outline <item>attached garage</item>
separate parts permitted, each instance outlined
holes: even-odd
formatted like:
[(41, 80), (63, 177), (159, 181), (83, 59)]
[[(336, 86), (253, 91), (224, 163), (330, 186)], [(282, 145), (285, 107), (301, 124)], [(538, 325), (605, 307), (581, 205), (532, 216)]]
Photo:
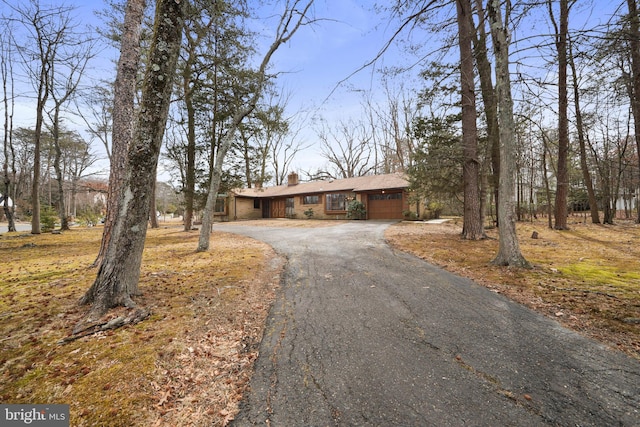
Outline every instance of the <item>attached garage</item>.
[(404, 207), (403, 192), (399, 191), (400, 192), (384, 192), (368, 194), (368, 200), (367, 211), (369, 219), (402, 219)]
[(371, 175), (340, 179), (332, 179), (304, 182), (300, 182), (296, 173), (290, 173), (287, 184), (274, 187), (261, 187), (233, 190), (233, 201), (229, 203), (230, 208), (229, 217), (235, 219), (270, 218), (329, 219), (344, 220), (350, 218), (349, 205), (354, 200), (365, 205), (366, 219), (381, 220), (402, 220), (409, 210), (417, 214), (418, 208), (415, 203), (410, 203), (408, 190), (409, 182), (402, 172), (382, 175)]

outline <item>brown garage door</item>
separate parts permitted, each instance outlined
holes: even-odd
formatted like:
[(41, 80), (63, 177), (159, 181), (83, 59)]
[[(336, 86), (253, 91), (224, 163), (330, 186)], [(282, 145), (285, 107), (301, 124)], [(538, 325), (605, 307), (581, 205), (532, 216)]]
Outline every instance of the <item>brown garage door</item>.
[(384, 193), (376, 193), (368, 195), (368, 205), (367, 207), (369, 219), (402, 219), (403, 217), (402, 213), (403, 209), (403, 192), (390, 193), (386, 192)]

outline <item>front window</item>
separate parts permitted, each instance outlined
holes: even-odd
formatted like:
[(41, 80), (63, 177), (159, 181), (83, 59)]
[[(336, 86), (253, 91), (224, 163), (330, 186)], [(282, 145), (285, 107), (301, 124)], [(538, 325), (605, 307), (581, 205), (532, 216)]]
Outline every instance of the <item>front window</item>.
[(293, 218), (295, 217), (295, 213), (294, 198), (292, 197), (288, 197), (290, 198), (286, 198), (285, 205), (285, 216), (288, 218)]
[(253, 199), (254, 209), (260, 209), (261, 207), (260, 199), (259, 198), (255, 198)]
[(343, 193), (334, 193), (326, 195), (326, 211), (346, 211), (346, 205), (347, 195)]
[(306, 205), (307, 204), (318, 204), (320, 203), (319, 196), (317, 195), (308, 195), (302, 197), (302, 203)]

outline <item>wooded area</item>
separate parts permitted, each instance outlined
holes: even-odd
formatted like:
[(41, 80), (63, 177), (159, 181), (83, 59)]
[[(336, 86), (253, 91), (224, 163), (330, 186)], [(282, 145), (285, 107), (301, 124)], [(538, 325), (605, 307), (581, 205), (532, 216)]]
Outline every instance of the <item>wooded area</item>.
[[(640, 167), (640, 31), (636, 0), (606, 6), (567, 0), (516, 3), (420, 0), (379, 5), (369, 11), (394, 29), (375, 58), (363, 58), (362, 70), (370, 70), (376, 85), (363, 92), (360, 114), (333, 121), (316, 111), (311, 126), (299, 111), (291, 111), (283, 71), (271, 68), (274, 56), (281, 45), (295, 43), (297, 33), (307, 30), (318, 31), (331, 16), (315, 16), (313, 1), (290, 0), (277, 3), (278, 15), (267, 15), (249, 2), (194, 0), (185, 3), (168, 0), (148, 4), (143, 0), (114, 1), (98, 13), (102, 22), (95, 28), (85, 27), (71, 6), (49, 6), (34, 0), (3, 4), (0, 59), (3, 90), (2, 204), (9, 231), (15, 230), (15, 219), (31, 221), (31, 233), (68, 228), (70, 222), (105, 223), (101, 250), (95, 263), (101, 272), (83, 302), (96, 302), (95, 290), (104, 284), (105, 265), (124, 266), (118, 292), (109, 285), (109, 301), (94, 307), (96, 315), (115, 304), (133, 305), (140, 257), (148, 221), (154, 227), (158, 212), (183, 215), (185, 232), (201, 222), (198, 251), (207, 251), (216, 198), (234, 188), (283, 183), (296, 159), (315, 147), (325, 162), (323, 167), (296, 171), (305, 180), (339, 178), (393, 172), (405, 172), (412, 183), (412, 196), (427, 208), (464, 216), (463, 238), (484, 239), (486, 226), (498, 226), (500, 244), (494, 264), (528, 267), (520, 252), (514, 223), (545, 216), (550, 227), (564, 231), (569, 215), (588, 212), (593, 223), (613, 224), (618, 218), (639, 220)], [(175, 199), (159, 201), (156, 181), (158, 162), (171, 172)], [(119, 50), (117, 66), (97, 77), (89, 71), (107, 48)], [(109, 185), (93, 178), (98, 148), (106, 150), (110, 163)], [(378, 65), (393, 45), (411, 58), (412, 67)], [(29, 100), (34, 112), (34, 125), (14, 127), (16, 108)], [(152, 79), (165, 84), (160, 95), (152, 93)], [(174, 20), (173, 41), (162, 24)], [(421, 69), (418, 82), (409, 78), (414, 69)]]

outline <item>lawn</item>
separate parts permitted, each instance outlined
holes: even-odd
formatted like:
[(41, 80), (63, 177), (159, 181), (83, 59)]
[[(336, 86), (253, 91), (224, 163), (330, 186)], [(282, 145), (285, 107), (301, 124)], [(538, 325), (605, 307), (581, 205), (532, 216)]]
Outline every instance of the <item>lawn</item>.
[[(640, 226), (630, 221), (619, 221), (614, 225), (596, 225), (585, 223), (582, 217), (571, 217), (569, 230), (561, 231), (549, 229), (546, 220), (517, 223), (517, 229), (521, 251), (533, 268), (529, 270), (494, 266), (490, 262), (498, 252), (498, 229), (487, 230), (488, 238), (479, 242), (460, 239), (462, 228), (461, 220), (455, 219), (443, 224), (433, 224), (421, 222), (404, 222), (388, 228), (385, 237), (396, 248), (409, 252), (445, 269), (469, 278), (493, 290), (557, 320), (566, 326), (640, 359)], [(538, 233), (538, 238), (532, 238), (534, 231)]]
[[(59, 341), (68, 336), (87, 308), (76, 304), (95, 278), (96, 269), (91, 267), (99, 248), (102, 228), (76, 229), (60, 234), (44, 234), (8, 233), (0, 235), (0, 382), (0, 403), (70, 403), (71, 426), (148, 426), (225, 425), (234, 415), (248, 382), (261, 338), (265, 319), (277, 286), (281, 263), (272, 263), (277, 256), (267, 245), (242, 237), (221, 233), (213, 233), (211, 251), (196, 254), (198, 232), (185, 233), (175, 225), (149, 231), (145, 249), (140, 285), (143, 295), (136, 300), (140, 306), (151, 310), (151, 317), (138, 324), (100, 333), (64, 344)], [(123, 315), (125, 310), (113, 310), (111, 317)]]
[[(213, 232), (210, 252), (196, 254), (198, 232), (184, 232), (179, 225), (169, 224), (148, 232), (140, 283), (143, 295), (135, 299), (140, 306), (151, 310), (151, 316), (142, 322), (61, 344), (87, 310), (77, 302), (94, 280), (97, 271), (91, 266), (98, 252), (102, 228), (76, 228), (62, 234), (5, 233), (0, 236), (0, 403), (69, 403), (72, 426), (224, 426), (237, 414), (239, 402), (248, 386), (268, 312), (275, 295), (284, 262), (267, 245), (236, 235)], [(553, 318), (571, 328), (640, 359), (640, 225), (621, 221), (615, 226), (591, 225), (574, 218), (568, 231), (549, 230), (544, 222), (517, 224), (522, 253), (534, 265), (530, 271), (490, 265), (498, 244), (496, 230), (487, 230), (489, 239), (473, 242), (460, 239), (461, 221), (454, 219), (447, 223), (402, 222), (388, 228), (385, 235), (390, 244), (484, 285)], [(262, 221), (259, 225), (298, 227), (332, 226), (335, 222), (296, 220), (288, 221)], [(110, 317), (123, 316), (127, 310), (112, 310)]]

